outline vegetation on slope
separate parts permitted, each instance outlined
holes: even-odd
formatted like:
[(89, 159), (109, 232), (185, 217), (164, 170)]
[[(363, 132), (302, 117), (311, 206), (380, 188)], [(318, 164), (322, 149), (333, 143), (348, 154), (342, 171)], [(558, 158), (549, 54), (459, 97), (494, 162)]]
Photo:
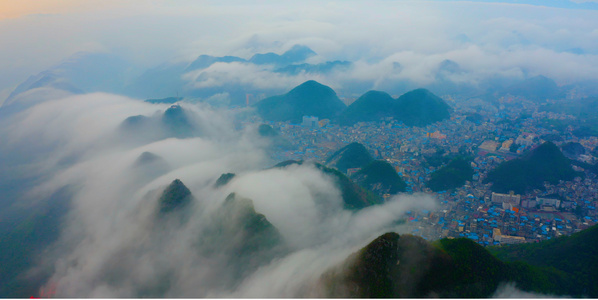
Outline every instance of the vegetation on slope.
[(432, 174), (430, 180), (426, 184), (429, 188), (435, 192), (456, 188), (464, 185), (466, 181), (471, 181), (474, 171), (469, 160), (461, 157), (457, 157), (450, 162), (433, 173)]
[(378, 121), (386, 117), (395, 117), (396, 105), (398, 104), (397, 100), (393, 99), (390, 95), (384, 92), (371, 90), (361, 96), (344, 110), (337, 120), (340, 125), (349, 126), (359, 122), (363, 122)]
[(258, 134), (263, 137), (269, 140), (271, 144), (271, 148), (277, 150), (283, 151), (293, 149), (294, 147), (292, 143), (286, 138), (279, 134), (279, 132), (271, 126), (267, 124), (260, 124), (258, 128)]
[(233, 173), (223, 173), (217, 180), (214, 185), (215, 188), (218, 188), (227, 184), (237, 175)]
[(446, 119), (450, 118), (450, 106), (439, 97), (425, 89), (417, 89), (404, 94), (397, 99), (399, 103), (398, 119), (408, 126), (424, 126)]
[(430, 243), (419, 237), (389, 233), (382, 235), (360, 250), (351, 255), (341, 264), (330, 269), (321, 276), (319, 283), (326, 297), (389, 297), (393, 298), (406, 297), (436, 297), (479, 298), (492, 296), (501, 284), (511, 282), (524, 291), (552, 295), (565, 295), (597, 297), (598, 287), (595, 283), (598, 275), (598, 225), (574, 235), (532, 244), (522, 244), (490, 248), (491, 252), (470, 239), (443, 239)]
[(329, 87), (312, 80), (310, 80), (294, 88), (286, 94), (267, 98), (255, 104), (258, 113), (263, 119), (271, 121), (290, 121), (293, 123), (302, 123), (302, 116), (315, 116), (322, 119), (336, 117), (346, 106), (337, 96), (335, 92)]
[(365, 147), (361, 143), (354, 142), (340, 149), (331, 155), (324, 163), (328, 166), (333, 167), (346, 174), (347, 169), (356, 168), (361, 168), (372, 162), (374, 160)]
[(518, 96), (523, 97), (529, 100), (539, 101), (543, 101), (547, 99), (558, 99), (564, 96), (564, 95), (555, 82), (551, 79), (541, 75), (539, 75), (525, 80), (509, 87), (504, 90), (504, 94), (508, 94), (514, 96)]
[(223, 204), (210, 216), (211, 222), (200, 237), (203, 241), (199, 251), (205, 255), (224, 254), (231, 259), (228, 264), (232, 272), (232, 278), (222, 278), (223, 283), (229, 281), (233, 283), (238, 282), (261, 266), (282, 255), (288, 251), (285, 241), (275, 226), (262, 214), (256, 212), (252, 200), (231, 192), (226, 198)]
[(175, 179), (163, 192), (159, 199), (159, 213), (166, 213), (177, 210), (190, 203), (193, 198), (190, 191), (179, 179)]
[[(332, 177), (340, 191), (343, 199), (344, 207), (347, 209), (360, 209), (369, 206), (382, 203), (384, 199), (363, 188), (356, 184), (344, 174), (335, 169), (329, 168), (316, 162), (315, 167), (324, 173)], [(295, 164), (301, 165), (304, 161), (298, 161), (289, 160), (280, 163), (273, 167), (278, 168), (283, 168)]]
[(489, 182), (493, 183), (491, 191), (505, 193), (511, 191), (518, 193), (523, 193), (529, 189), (543, 189), (543, 183), (547, 181), (552, 184), (557, 184), (560, 180), (567, 181), (571, 180), (576, 176), (576, 172), (572, 169), (570, 161), (561, 152), (558, 147), (551, 142), (546, 142), (527, 153), (524, 157), (504, 162), (494, 169), (489, 172), (487, 177), (484, 182)]
[(451, 109), (446, 102), (429, 91), (425, 89), (417, 89), (406, 93), (397, 99), (393, 99), (391, 96), (384, 92), (376, 91), (368, 91), (348, 107), (343, 112), (338, 119), (339, 124), (344, 125), (352, 125), (359, 122), (379, 121), (387, 117), (392, 117), (408, 126), (423, 126), (449, 118)]
[(407, 186), (405, 182), (398, 174), (392, 165), (385, 161), (376, 160), (372, 162), (353, 175), (352, 178), (358, 184), (363, 187), (380, 195), (389, 194), (395, 194), (401, 192), (405, 192)]
[(484, 248), (468, 239), (442, 240), (435, 244), (431, 244), (420, 237), (409, 235), (399, 235), (395, 233), (386, 233), (373, 241), (365, 247), (348, 257), (343, 264), (331, 269), (322, 276), (321, 283), (327, 293), (325, 297), (403, 298), (432, 297), (487, 297), (493, 294), (499, 284), (505, 277), (506, 266), (487, 252)]
[(598, 282), (598, 225), (574, 234), (544, 241), (540, 243), (530, 243), (488, 248), (489, 250), (499, 258), (505, 261), (519, 261), (519, 264), (524, 263), (551, 271), (552, 274), (561, 274), (560, 280), (555, 283), (555, 289), (562, 290), (564, 294), (575, 296), (584, 296), (594, 298), (598, 297), (598, 287), (595, 282)]

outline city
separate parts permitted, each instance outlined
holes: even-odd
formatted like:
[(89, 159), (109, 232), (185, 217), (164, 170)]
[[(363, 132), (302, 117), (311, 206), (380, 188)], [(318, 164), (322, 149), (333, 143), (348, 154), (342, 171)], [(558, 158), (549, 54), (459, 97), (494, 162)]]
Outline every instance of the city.
[[(408, 192), (434, 193), (440, 204), (436, 211), (411, 211), (406, 221), (411, 233), (432, 240), (443, 238), (467, 237), (485, 246), (526, 242), (534, 242), (571, 234), (595, 225), (598, 221), (596, 193), (598, 189), (598, 179), (593, 171), (574, 166), (575, 170), (583, 173), (583, 177), (577, 177), (571, 182), (561, 182), (555, 186), (545, 182), (545, 189), (505, 198), (489, 189), (491, 185), (482, 183), (489, 171), (505, 160), (516, 158), (545, 141), (542, 137), (561, 135), (562, 141), (554, 141), (557, 146), (570, 142), (581, 143), (590, 153), (598, 144), (598, 137), (578, 138), (569, 131), (563, 133), (545, 128), (546, 120), (575, 118), (569, 115), (550, 112), (539, 112), (537, 104), (519, 99), (522, 106), (514, 106), (481, 115), (486, 121), (470, 122), (471, 109), (459, 102), (452, 102), (455, 108), (451, 118), (425, 127), (406, 127), (392, 120), (381, 122), (362, 122), (350, 127), (339, 126), (313, 117), (305, 117), (302, 124), (295, 125), (288, 122), (272, 122), (268, 123), (296, 146), (294, 151), (277, 151), (272, 158), (278, 161), (292, 160), (323, 161), (335, 151), (352, 142), (364, 144), (376, 159), (383, 159), (391, 163), (408, 185)], [(425, 158), (437, 153), (470, 155), (474, 158), (471, 164), (475, 171), (473, 179), (457, 189), (435, 193), (424, 185), (437, 168), (428, 164)], [(592, 164), (598, 159), (591, 155), (581, 155), (579, 159)], [(519, 145), (513, 152), (509, 149), (513, 144)], [(522, 114), (530, 116), (521, 121)]]

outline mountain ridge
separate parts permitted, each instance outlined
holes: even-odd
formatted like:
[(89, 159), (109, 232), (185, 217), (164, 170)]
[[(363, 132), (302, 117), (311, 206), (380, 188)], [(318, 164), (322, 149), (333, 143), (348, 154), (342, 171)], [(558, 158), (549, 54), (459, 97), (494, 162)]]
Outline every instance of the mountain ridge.
[(309, 80), (292, 89), (287, 94), (270, 97), (262, 100), (254, 105), (258, 113), (264, 120), (273, 121), (289, 121), (293, 123), (301, 123), (303, 116), (315, 116), (321, 119), (332, 118), (336, 117), (346, 106), (338, 97), (332, 89), (313, 80)]

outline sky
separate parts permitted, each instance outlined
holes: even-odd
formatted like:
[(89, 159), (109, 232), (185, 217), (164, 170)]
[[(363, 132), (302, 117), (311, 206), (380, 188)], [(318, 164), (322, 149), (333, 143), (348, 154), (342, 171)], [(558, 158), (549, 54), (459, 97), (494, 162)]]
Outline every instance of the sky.
[(375, 76), (368, 73), (382, 73), (380, 63), (399, 60), (408, 70), (401, 76), (424, 83), (430, 80), (434, 66), (444, 59), (452, 59), (468, 70), (476, 70), (475, 77), (493, 73), (521, 76), (522, 72), (547, 75), (561, 84), (587, 78), (598, 79), (598, 11), (591, 9), (554, 8), (542, 5), (564, 4), (568, 7), (590, 8), (596, 1), (496, 1), (367, 1), (251, 1), (84, 1), (66, 0), (20, 1), (0, 0), (0, 85), (0, 99), (4, 99), (20, 82), (59, 63), (77, 52), (106, 52), (120, 56), (133, 64), (133, 75), (165, 62), (190, 61), (201, 54), (234, 55), (247, 58), (256, 53), (272, 51), (280, 54), (295, 44), (305, 44), (319, 54), (313, 61), (349, 60), (367, 65), (354, 76)]
[[(202, 136), (186, 139), (171, 138), (136, 144), (117, 144), (122, 122), (131, 115), (160, 116), (169, 105), (155, 105), (108, 93), (71, 95), (39, 89), (20, 96), (27, 109), (0, 122), (1, 158), (22, 158), (21, 165), (2, 166), (0, 175), (46, 175), (38, 186), (26, 191), (25, 200), (41, 199), (66, 185), (76, 186), (72, 206), (58, 241), (38, 265), (52, 265), (50, 286), (58, 287), (58, 297), (132, 297), (169, 272), (174, 280), (166, 296), (258, 297), (305, 296), (299, 284), (315, 281), (321, 273), (387, 230), (398, 230), (396, 221), (406, 210), (435, 208), (433, 196), (419, 194), (395, 197), (384, 204), (352, 213), (343, 210), (339, 190), (332, 185), (332, 180), (308, 164), (268, 170), (275, 162), (269, 160), (254, 127), (236, 131), (229, 112), (202, 105), (182, 104), (202, 127)], [(373, 81), (373, 87), (382, 87), (390, 79), (425, 83), (434, 80), (438, 64), (450, 58), (469, 74), (452, 80), (472, 81), (498, 75), (520, 78), (527, 74), (544, 74), (563, 84), (573, 80), (598, 79), (598, 11), (547, 6), (489, 1), (162, 1), (18, 1), (0, 0), (0, 99), (4, 99), (18, 84), (82, 51), (111, 53), (131, 63), (131, 74), (168, 62), (190, 61), (202, 54), (248, 57), (270, 51), (281, 53), (297, 44), (307, 45), (319, 55), (309, 59), (312, 64), (332, 60), (350, 60), (356, 64), (352, 72), (321, 78), (335, 87), (357, 79)], [(205, 221), (231, 191), (253, 199), (256, 211), (265, 215), (294, 248), (292, 254), (271, 263), (242, 282), (234, 289), (213, 289), (212, 281), (227, 262), (217, 257), (200, 255), (196, 251), (197, 235), (205, 230)], [(156, 197), (149, 197), (177, 178), (181, 179), (196, 196), (198, 205), (191, 210), (194, 220), (179, 227), (170, 223), (154, 231)], [(206, 71), (218, 75), (219, 83), (233, 80), (258, 85), (292, 85), (307, 78), (282, 78), (248, 64), (215, 64)], [(157, 154), (167, 162), (168, 168), (147, 179), (130, 168), (145, 150)], [(224, 172), (233, 172), (239, 175), (224, 188), (214, 188), (213, 183)], [(333, 201), (328, 210), (318, 209), (322, 198)], [(184, 78), (198, 85), (198, 77), (188, 73)], [(400, 63), (402, 72), (393, 72), (394, 63)], [(570, 7), (576, 7), (572, 1), (562, 1)]]

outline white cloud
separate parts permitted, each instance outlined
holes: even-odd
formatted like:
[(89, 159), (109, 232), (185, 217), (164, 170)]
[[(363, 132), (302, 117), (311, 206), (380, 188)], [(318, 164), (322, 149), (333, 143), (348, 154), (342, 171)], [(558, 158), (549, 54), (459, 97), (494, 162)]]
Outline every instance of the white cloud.
[[(263, 169), (273, 164), (266, 157), (260, 141), (256, 140), (251, 128), (235, 132), (229, 112), (212, 110), (203, 105), (185, 105), (184, 109), (208, 125), (202, 137), (182, 139), (171, 138), (140, 145), (116, 143), (112, 137), (123, 119), (131, 115), (150, 115), (166, 109), (168, 105), (153, 105), (110, 94), (96, 93), (50, 100), (36, 105), (13, 117), (11, 127), (0, 127), (0, 137), (21, 146), (1, 151), (19, 151), (24, 144), (37, 150), (40, 164), (45, 166), (47, 179), (25, 195), (33, 201), (43, 201), (45, 196), (64, 186), (72, 186), (74, 194), (59, 240), (44, 254), (41, 269), (53, 270), (53, 275), (45, 288), (55, 289), (58, 297), (137, 297), (146, 293), (171, 297), (236, 296), (304, 296), (310, 294), (304, 287), (313, 283), (326, 269), (386, 231), (399, 230), (395, 224), (405, 211), (419, 207), (429, 209), (435, 205), (435, 201), (427, 195), (398, 196), (382, 205), (355, 212), (344, 210), (340, 192), (329, 175), (325, 175), (309, 164), (289, 166), (282, 169)], [(278, 229), (287, 242), (291, 252), (247, 276), (234, 288), (230, 286), (231, 269), (228, 263), (233, 257), (226, 253), (204, 254), (198, 250), (210, 244), (199, 236), (207, 234), (213, 214), (231, 191), (253, 200), (256, 211), (265, 215)], [(175, 178), (181, 179), (191, 190), (198, 202), (186, 209), (190, 217), (188, 222), (157, 220), (155, 216), (159, 192)], [(145, 150), (164, 158), (170, 169), (156, 169), (140, 177), (131, 166)], [(233, 172), (238, 174), (230, 184), (221, 189), (214, 189), (213, 184), (219, 174)], [(67, 164), (58, 163), (62, 158), (80, 152)]]
[[(266, 1), (259, 4), (240, 2), (166, 2), (158, 1), (148, 5), (137, 5), (113, 3), (97, 10), (86, 7), (64, 11), (59, 15), (42, 18), (26, 17), (4, 20), (0, 24), (0, 41), (4, 46), (0, 51), (0, 77), (5, 85), (1, 89), (16, 85), (30, 75), (45, 69), (73, 53), (81, 51), (108, 51), (122, 56), (145, 67), (175, 58), (193, 59), (200, 54), (223, 55), (236, 55), (247, 58), (256, 53), (271, 51), (280, 53), (297, 43), (306, 44), (319, 53), (312, 61), (339, 60), (364, 61), (373, 64), (398, 54), (413, 53), (400, 63), (408, 66), (396, 80), (408, 79), (422, 85), (431, 80), (435, 62), (444, 57), (472, 49), (453, 38), (464, 33), (479, 52), (478, 66), (464, 58), (458, 63), (471, 65), (472, 79), (493, 71), (510, 73), (517, 69), (527, 68), (533, 73), (544, 73), (561, 81), (572, 75), (576, 78), (596, 77), (598, 42), (592, 31), (598, 26), (597, 12), (589, 10), (571, 10), (533, 6), (494, 3), (415, 1), (369, 1), (365, 3), (356, 1), (304, 2), (283, 2)], [(215, 79), (198, 82), (199, 86), (221, 84), (220, 79), (230, 79), (260, 87), (267, 86), (269, 82), (288, 88), (305, 78), (282, 77), (248, 67), (234, 66), (241, 74), (219, 74), (233, 72), (233, 66), (219, 66), (212, 69)], [(541, 49), (534, 55), (534, 64), (517, 62), (517, 58), (526, 55), (534, 48)], [(579, 47), (586, 55), (570, 56), (552, 54)], [(384, 72), (368, 77), (374, 87)], [(572, 66), (583, 66), (582, 71), (573, 75)], [(363, 78), (364, 74), (354, 73), (355, 78)], [(510, 64), (503, 65), (504, 58), (510, 60)], [(43, 47), (49, 43), (57, 47)], [(484, 67), (492, 62), (490, 69)], [(338, 80), (329, 80), (338, 84)]]

